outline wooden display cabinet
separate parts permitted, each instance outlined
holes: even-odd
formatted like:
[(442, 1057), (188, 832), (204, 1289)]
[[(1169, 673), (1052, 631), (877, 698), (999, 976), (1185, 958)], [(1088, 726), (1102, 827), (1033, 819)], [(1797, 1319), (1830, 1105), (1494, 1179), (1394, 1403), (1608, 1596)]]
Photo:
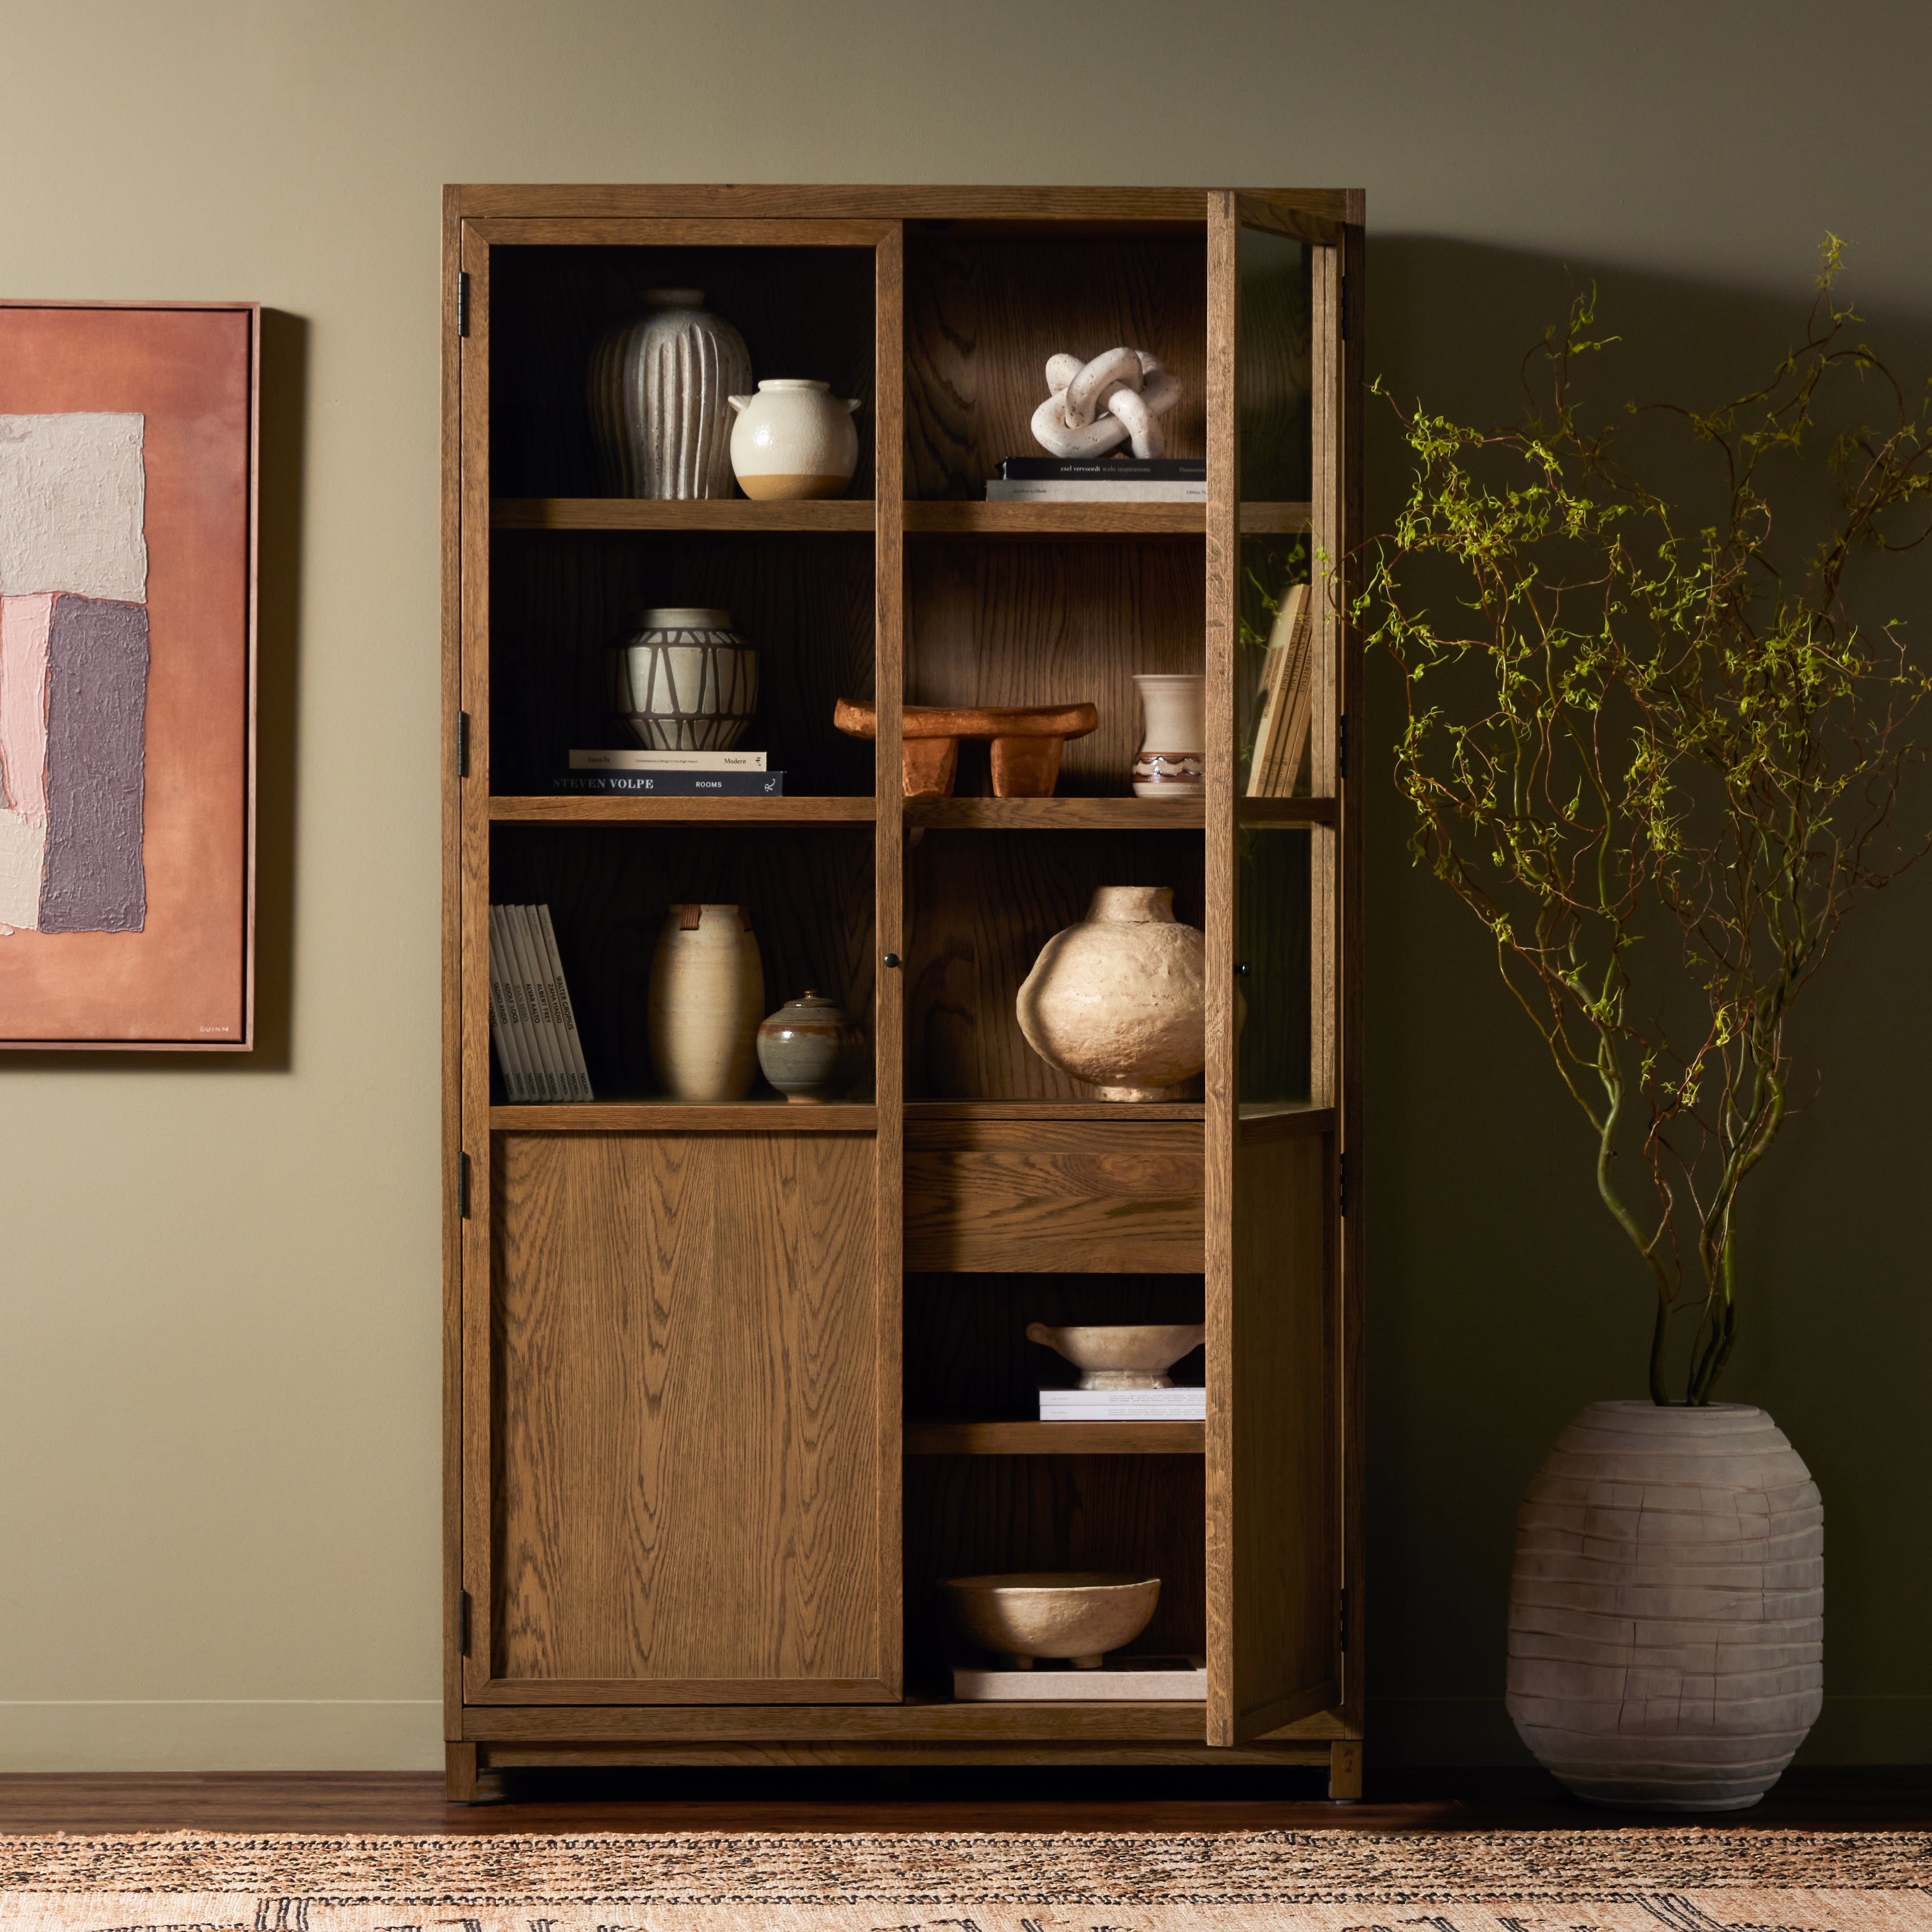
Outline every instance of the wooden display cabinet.
[[(452, 1797), (490, 1766), (776, 1763), (1326, 1764), (1334, 1796), (1360, 1794), (1362, 1729), (1359, 778), (1346, 755), (1359, 675), (1330, 567), (1359, 534), (1362, 202), (1356, 193), (908, 188), (460, 187), (446, 191), (445, 238), (446, 1716)], [(814, 375), (862, 400), (860, 470), (838, 500), (661, 502), (600, 496), (584, 391), (592, 343), (660, 286), (695, 286), (746, 335), (757, 375)], [(1097, 884), (1165, 884), (1208, 942), (1209, 1062), (1194, 1098), (1108, 1105), (1038, 1060), (1018, 1034), (1012, 998), (1045, 939), (1080, 916)], [(682, 1106), (653, 1094), (642, 1023), (650, 952), (668, 904), (695, 898), (751, 908), (772, 1005), (813, 984), (865, 1023), (874, 1077), (838, 1105)], [(764, 652), (759, 742), (788, 774), (783, 799), (560, 798), (548, 789), (572, 746), (613, 742), (598, 658), (640, 604), (722, 605)], [(1164, 1580), (1156, 1620), (1132, 1649), (1205, 1655), (1205, 1703), (953, 1702), (934, 1586), (962, 1571), (1144, 1568)], [(1204, 505), (985, 502), (999, 459), (1027, 452), (1047, 356), (1122, 343), (1160, 354), (1186, 392), (1166, 423), (1169, 453), (1208, 459)], [(1029, 1321), (1205, 1320), (1206, 1424), (1044, 1424), (1025, 1414), (1048, 1358), (1022, 1339)], [(509, 1107), (492, 1081), (485, 935), (492, 898), (550, 905), (597, 1097), (592, 1105)], [(1101, 729), (1068, 746), (1057, 796), (998, 800), (970, 746), (952, 798), (907, 801), (898, 784), (902, 705), (1096, 702)], [(1317, 611), (1311, 748), (1294, 796), (1247, 798), (1261, 592), (1283, 584), (1300, 547)], [(1199, 670), (1208, 680), (1210, 778), (1204, 802), (1134, 799), (1135, 672)], [(876, 702), (875, 746), (832, 729), (838, 696)]]

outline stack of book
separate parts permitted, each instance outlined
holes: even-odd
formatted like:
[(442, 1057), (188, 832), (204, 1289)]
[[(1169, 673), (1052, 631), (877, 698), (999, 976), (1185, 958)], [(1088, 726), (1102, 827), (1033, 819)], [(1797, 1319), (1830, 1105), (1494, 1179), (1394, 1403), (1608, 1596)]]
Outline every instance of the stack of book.
[(783, 796), (784, 772), (766, 770), (767, 753), (760, 751), (691, 752), (583, 749), (570, 752), (570, 772), (552, 780), (554, 791), (599, 795)]
[(1039, 1390), (1041, 1421), (1198, 1421), (1205, 1420), (1205, 1387), (1176, 1386), (1162, 1389), (1088, 1389), (1042, 1387)]
[(1256, 742), (1250, 766), (1247, 795), (1252, 797), (1282, 797), (1292, 796), (1309, 739), (1311, 718), (1312, 633), (1308, 585), (1299, 583), (1287, 588), (1273, 626), (1263, 668)]
[(489, 908), (491, 1034), (512, 1104), (589, 1102), (593, 1096), (548, 906), (493, 904)]
[(1000, 477), (986, 483), (986, 500), (990, 502), (1060, 501), (1206, 502), (1206, 470), (1204, 458), (1141, 459), (1117, 457), (1082, 460), (1040, 458), (1012, 458), (1001, 461)]

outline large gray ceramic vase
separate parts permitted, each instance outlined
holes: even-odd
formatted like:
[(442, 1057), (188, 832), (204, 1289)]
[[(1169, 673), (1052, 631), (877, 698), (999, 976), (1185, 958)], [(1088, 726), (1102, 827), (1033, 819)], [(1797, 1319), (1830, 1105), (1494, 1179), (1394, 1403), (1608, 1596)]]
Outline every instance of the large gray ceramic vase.
[(587, 398), (604, 466), (605, 488), (614, 494), (636, 498), (683, 500), (729, 497), (734, 492), (729, 443), (734, 418), (728, 398), (752, 388), (752, 363), (744, 340), (729, 322), (702, 308), (703, 292), (689, 288), (649, 290), (646, 311), (604, 335), (593, 352)]
[(1822, 1706), (1822, 1502), (1802, 1460), (1766, 1414), (1747, 1406), (1666, 1406), (1623, 1400), (1590, 1404), (1560, 1435), (1521, 1503), (1510, 1598), (1507, 1706), (1520, 1736), (1544, 1766), (1578, 1796), (1600, 1803), (1681, 1810), (1738, 1809), (1756, 1802), (1780, 1775)]

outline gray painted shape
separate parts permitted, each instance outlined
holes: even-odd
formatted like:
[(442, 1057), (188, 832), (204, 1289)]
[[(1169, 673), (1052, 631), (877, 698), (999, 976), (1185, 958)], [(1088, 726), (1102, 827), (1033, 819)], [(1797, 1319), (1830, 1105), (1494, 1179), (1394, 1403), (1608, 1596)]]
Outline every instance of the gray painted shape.
[(143, 605), (62, 595), (54, 603), (48, 642), (47, 838), (38, 927), (42, 934), (141, 931), (145, 926), (146, 896), (142, 849), (146, 686), (149, 659), (148, 613)]

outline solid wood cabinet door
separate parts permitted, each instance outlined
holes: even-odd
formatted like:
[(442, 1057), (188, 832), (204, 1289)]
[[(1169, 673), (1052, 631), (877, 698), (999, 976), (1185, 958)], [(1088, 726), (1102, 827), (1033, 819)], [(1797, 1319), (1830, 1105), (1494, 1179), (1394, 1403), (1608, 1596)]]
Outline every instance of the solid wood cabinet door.
[[(1342, 1702), (1341, 1156), (1342, 837), (1338, 760), (1345, 652), (1337, 566), (1343, 551), (1339, 276), (1345, 230), (1336, 224), (1231, 193), (1210, 196), (1207, 620), (1209, 744), (1207, 844), (1209, 1062), (1207, 1083), (1208, 1743), (1234, 1745)], [(1295, 754), (1259, 763), (1264, 706), (1288, 704), (1288, 683), (1268, 691), (1272, 646), (1292, 646), (1297, 596), (1306, 599)], [(1243, 504), (1308, 505), (1302, 537), (1243, 537)], [(1281, 519), (1249, 514), (1250, 529), (1280, 529)]]
[(495, 1246), (486, 1303), (472, 1312), (470, 1514), (465, 1541), (473, 1606), (466, 1696), (484, 1703), (816, 1702), (898, 1696), (897, 1553), (880, 1548), (883, 1408), (898, 1392), (882, 1388), (875, 1277), (872, 1136), (864, 1133), (500, 1133), (494, 1163)]

